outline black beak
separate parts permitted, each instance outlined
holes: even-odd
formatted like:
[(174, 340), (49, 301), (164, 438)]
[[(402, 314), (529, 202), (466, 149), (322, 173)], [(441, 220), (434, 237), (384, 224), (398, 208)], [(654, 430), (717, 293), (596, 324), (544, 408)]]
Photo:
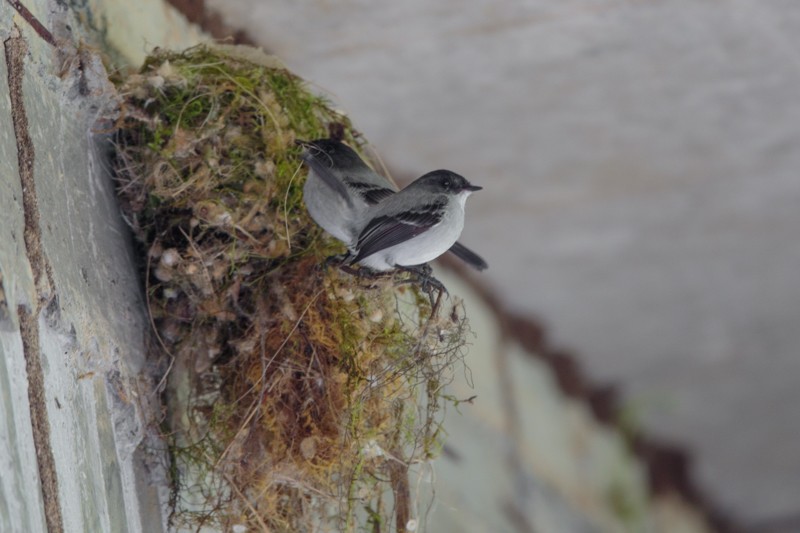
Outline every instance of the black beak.
[(470, 184), (463, 187), (463, 190), (474, 192), (482, 190), (483, 187)]

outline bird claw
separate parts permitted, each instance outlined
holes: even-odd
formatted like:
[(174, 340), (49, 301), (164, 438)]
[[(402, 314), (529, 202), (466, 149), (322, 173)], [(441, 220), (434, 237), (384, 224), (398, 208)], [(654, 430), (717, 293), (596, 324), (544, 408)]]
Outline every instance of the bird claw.
[[(427, 294), (429, 298), (432, 310), (432, 316), (435, 314), (442, 296), (449, 294), (444, 284), (433, 275), (432, 267), (428, 264), (423, 264), (418, 266), (408, 267), (398, 267), (400, 270), (411, 273), (416, 278), (404, 281), (402, 282), (419, 282), (421, 290)], [(346, 273), (358, 278), (365, 279), (373, 279), (385, 277), (392, 273), (373, 271), (365, 267), (355, 268), (347, 262), (351, 254), (343, 254), (341, 255), (328, 257), (323, 264), (327, 267), (332, 264), (337, 264), (338, 268)]]
[[(449, 294), (443, 283), (433, 276), (433, 269), (428, 263), (412, 267), (401, 267), (401, 269), (409, 272), (415, 275), (420, 284), (420, 289), (428, 295), (432, 309), (432, 316), (435, 312), (442, 295)], [(433, 296), (435, 291), (436, 297)]]
[[(447, 295), (449, 294), (445, 286), (436, 278), (431, 275), (426, 277), (421, 278), (421, 289), (428, 294), (432, 310), (431, 313), (432, 317), (436, 313), (437, 307), (442, 295)], [(434, 292), (436, 292), (436, 296), (434, 299)]]

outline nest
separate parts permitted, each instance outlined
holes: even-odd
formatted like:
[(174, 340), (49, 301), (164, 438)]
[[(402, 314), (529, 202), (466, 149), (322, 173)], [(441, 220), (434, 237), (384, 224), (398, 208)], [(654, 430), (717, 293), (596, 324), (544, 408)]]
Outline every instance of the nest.
[(119, 82), (122, 104), (116, 139), (115, 166), (121, 207), (142, 249), (142, 269), (155, 340), (152, 360), (165, 362), (165, 434), (170, 444), (174, 485), (172, 527), (278, 531), (381, 530), (413, 528), (425, 506), (409, 488), (409, 467), (426, 464), (440, 452), (443, 436), (441, 425), (448, 399), (444, 391), (462, 357), (467, 327), (459, 302), (432, 316), (430, 304), (407, 279), (361, 280), (333, 268), (323, 268), (324, 258), (343, 249), (309, 219), (301, 199), (305, 173), (295, 141), (337, 135), (359, 149), (365, 144), (348, 120), (278, 63), (250, 49), (203, 46), (178, 53), (155, 50), (139, 72)]

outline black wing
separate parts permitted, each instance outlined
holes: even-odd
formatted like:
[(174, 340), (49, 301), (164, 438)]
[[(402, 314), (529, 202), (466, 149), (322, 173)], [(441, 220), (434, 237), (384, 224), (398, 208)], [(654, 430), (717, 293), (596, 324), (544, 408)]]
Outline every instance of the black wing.
[(395, 193), (395, 191), (389, 188), (360, 181), (344, 178), (348, 188), (352, 190), (368, 204), (373, 205), (378, 203)]
[(447, 200), (440, 199), (418, 207), (411, 211), (406, 211), (395, 215), (375, 217), (364, 229), (359, 236), (357, 247), (357, 254), (352, 262), (357, 262), (375, 253), (406, 241), (423, 233), (436, 225), (441, 221)]

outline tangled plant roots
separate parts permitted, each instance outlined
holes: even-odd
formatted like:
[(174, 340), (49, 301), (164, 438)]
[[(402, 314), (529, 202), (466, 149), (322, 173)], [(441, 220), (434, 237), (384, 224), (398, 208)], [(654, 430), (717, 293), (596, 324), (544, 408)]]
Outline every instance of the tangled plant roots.
[(367, 282), (321, 266), (326, 256), (343, 250), (309, 220), (301, 199), (305, 175), (294, 140), (324, 137), (334, 130), (356, 148), (361, 145), (348, 120), (331, 109), (325, 100), (308, 92), (299, 78), (254, 50), (229, 47), (195, 47), (179, 54), (156, 50), (140, 71), (119, 83), (123, 101), (116, 143), (116, 166), (120, 204), (143, 249), (147, 296), (161, 359), (172, 367), (165, 394), (175, 482), (173, 527), (195, 529), (205, 526), (226, 530), (311, 531), (368, 529), (374, 531), (403, 530), (427, 508), (409, 489), (409, 465), (427, 463), (440, 450), (446, 397), (443, 391), (462, 355), (466, 325), (459, 303), (431, 318), (430, 305), (412, 286), (395, 279)]

